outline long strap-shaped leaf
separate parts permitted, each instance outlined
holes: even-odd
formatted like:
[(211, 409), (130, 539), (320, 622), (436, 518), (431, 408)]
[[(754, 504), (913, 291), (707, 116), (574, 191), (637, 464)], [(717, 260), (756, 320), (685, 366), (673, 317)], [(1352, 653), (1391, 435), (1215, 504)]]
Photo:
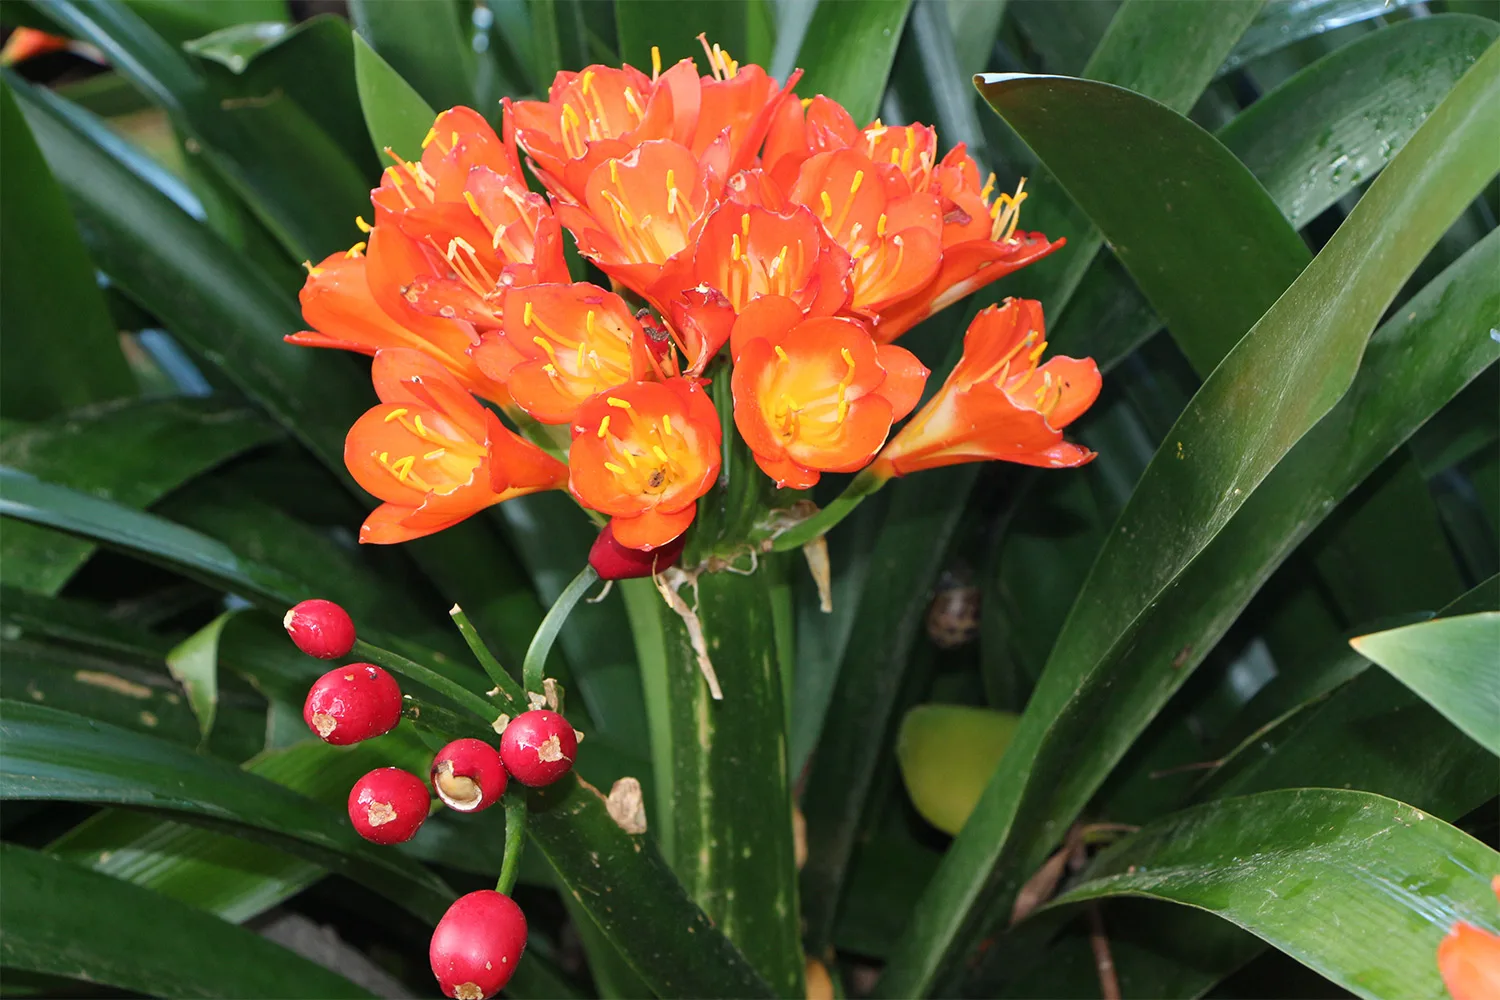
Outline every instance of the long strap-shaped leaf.
[(42, 705), (6, 700), (0, 720), (0, 798), (11, 800), (59, 800), (168, 810), (192, 821), (232, 825), (253, 838), (267, 839), (364, 883), (428, 921), (437, 921), (454, 897), (450, 889), (420, 866), (363, 842), (344, 821), (341, 814), (221, 760), (194, 753), (189, 749)]
[[(819, 950), (830, 941), (839, 898), (881, 751), (891, 731), (890, 720), (933, 584), (977, 475), (978, 466), (963, 466), (916, 475), (889, 487), (891, 511), (870, 557), (872, 588), (867, 586), (832, 695), (828, 721), (802, 797), (808, 825), (808, 860), (801, 876), (809, 948)], [(1209, 4), (1131, 0), (1122, 6), (1088, 69), (1183, 110), (1191, 106), (1258, 6), (1257, 2)], [(1079, 258), (1081, 262), (1038, 272), (1046, 260), (998, 284), (1005, 293), (1028, 295), (1051, 303), (1065, 301), (1103, 239), (1053, 182), (1049, 201), (1045, 192), (1027, 201), (1027, 227), (1069, 237), (1069, 246), (1055, 257)], [(1190, 58), (1138, 59), (1141, 50), (1178, 53), (1189, 46)]]
[[(1491, 136), (1500, 125), (1500, 47), (1492, 47), (1433, 113), (1317, 258), (1223, 362), (1194, 399), (1145, 473), (1077, 601), (1022, 720), (1017, 737), (916, 912), (913, 930), (892, 962), (881, 992), (904, 997), (926, 992), (956, 973), (964, 954), (997, 922), (1013, 895), (1176, 684), (1162, 682), (1163, 670), (1186, 675), (1195, 649), (1182, 650), (1183, 664), (1135, 659), (1127, 671), (1110, 657), (1111, 649), (1128, 650), (1145, 615), (1170, 595), (1165, 591), (1221, 532), (1293, 445), (1340, 399), (1354, 377), (1371, 327), (1425, 252), (1500, 166)], [(1145, 712), (1119, 713), (1115, 706), (1140, 691)], [(1086, 766), (1080, 766), (1074, 749), (1086, 737), (1097, 750)]]
[(1254, 933), (1356, 995), (1368, 998), (1444, 996), (1435, 956), (1440, 942), (1455, 921), (1465, 921), (1494, 933), (1500, 930), (1500, 916), (1489, 881), (1500, 869), (1500, 854), (1445, 822), (1401, 802), (1366, 792), (1325, 789), (1289, 789), (1207, 803), (1154, 823), (1102, 854), (1088, 871), (1084, 882), (1049, 904), (1051, 908), (1112, 896), (1140, 896), (1206, 909)]
[(80, 979), (161, 997), (222, 997), (228, 983), (236, 995), (277, 998), (370, 996), (353, 983), (253, 933), (210, 917), (175, 900), (6, 842), (0, 846), (0, 878), (6, 889), (0, 896), (0, 961), (5, 967)]

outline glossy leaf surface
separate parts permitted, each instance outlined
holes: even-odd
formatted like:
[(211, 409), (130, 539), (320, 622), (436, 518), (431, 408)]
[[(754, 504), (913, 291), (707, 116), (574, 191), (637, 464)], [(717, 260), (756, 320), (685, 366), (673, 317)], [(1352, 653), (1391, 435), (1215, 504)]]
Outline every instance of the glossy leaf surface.
[(358, 35), (431, 105), (444, 109), (458, 105), (475, 106), (476, 55), (464, 38), (461, 20), (466, 14), (465, 5), (452, 0), (432, 0), (419, 4), (403, 0), (353, 0), (348, 11)]
[(205, 916), (202, 912), (165, 897), (12, 844), (0, 844), (0, 872), (7, 888), (0, 896), (0, 916), (7, 930), (0, 942), (0, 959), (7, 968), (59, 975), (163, 997), (213, 997), (222, 995), (226, 981), (233, 981), (237, 992), (262, 997), (362, 997), (370, 995), (349, 981), (253, 933)]
[[(1025, 879), (1044, 859), (1061, 831), (1194, 662), (1195, 643), (1170, 646), (1165, 662), (1183, 661), (1181, 667), (1163, 676), (1159, 660), (1141, 657), (1141, 635), (1158, 607), (1181, 618), (1180, 595), (1214, 593), (1210, 587), (1182, 587), (1187, 569), (1227, 525), (1284, 455), (1343, 395), (1355, 375), (1370, 328), (1422, 255), (1500, 165), (1478, 136), (1500, 126), (1500, 49), (1492, 47), (1431, 116), (1319, 256), (1221, 364), (1178, 422), (1143, 477), (1064, 627), (1011, 748), (924, 900), (912, 939), (896, 958), (883, 989), (898, 995), (926, 991), (941, 968), (953, 969), (961, 952), (977, 942)], [(1077, 768), (1074, 733), (1087, 732), (1096, 747), (1110, 747), (1092, 767)], [(1122, 711), (1120, 691), (1141, 684), (1132, 711)], [(1283, 388), (1273, 399), (1257, 389), (1271, 383)], [(1210, 623), (1222, 604), (1202, 609)]]
[(1495, 754), (1500, 756), (1500, 670), (1496, 669), (1500, 651), (1500, 611), (1442, 619), (1365, 635), (1351, 640), (1351, 645), (1362, 655), (1374, 661), (1413, 690), (1468, 735)]
[(371, 140), (378, 152), (388, 147), (405, 158), (414, 160), (420, 157), (422, 140), (432, 125), (435, 115), (431, 107), (362, 37), (355, 36), (354, 47), (355, 73), (362, 109)]
[(1461, 919), (1495, 934), (1500, 924), (1489, 880), (1500, 868), (1500, 854), (1444, 822), (1400, 802), (1364, 792), (1318, 789), (1292, 789), (1205, 804), (1153, 823), (1101, 855), (1086, 873), (1084, 882), (1057, 899), (1051, 906), (1121, 895), (1162, 899), (1208, 910), (1251, 931), (1361, 998), (1443, 995), (1435, 957), (1438, 944), (1454, 922)]
[(797, 54), (796, 65), (806, 70), (797, 92), (809, 96), (822, 93), (842, 103), (860, 126), (875, 118), (912, 0), (853, 0), (817, 4)]

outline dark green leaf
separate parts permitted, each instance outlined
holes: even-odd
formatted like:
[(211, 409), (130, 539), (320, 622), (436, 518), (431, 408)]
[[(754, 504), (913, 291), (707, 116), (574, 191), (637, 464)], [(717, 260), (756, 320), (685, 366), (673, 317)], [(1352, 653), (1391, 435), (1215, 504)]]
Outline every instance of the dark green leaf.
[(720, 0), (714, 3), (702, 3), (695, 0), (615, 0), (614, 6), (621, 60), (649, 72), (652, 66), (651, 55), (653, 45), (659, 48), (663, 70), (684, 58), (699, 60), (702, 67), (705, 54), (697, 35), (705, 34), (709, 45), (716, 44), (742, 63), (768, 63), (768, 52), (752, 52), (751, 35), (765, 35), (761, 29), (751, 27), (766, 16), (765, 0)]
[(135, 394), (136, 386), (120, 350), (119, 340), (68, 206), (43, 159), (7, 85), (0, 83), (0, 128), (6, 133), (3, 179), (4, 211), (0, 218), (0, 321), (6, 331), (0, 356), (2, 406), (0, 411), (6, 418), (39, 419), (91, 402)]
[(628, 834), (610, 815), (603, 795), (571, 774), (550, 786), (532, 791), (528, 835), (550, 860), (567, 892), (579, 903), (639, 977), (660, 997), (769, 997), (777, 995), (717, 926), (692, 902), (659, 854), (655, 841), (642, 834)]
[(1247, 929), (1360, 997), (1439, 996), (1443, 989), (1435, 958), (1437, 946), (1454, 921), (1463, 920), (1494, 933), (1500, 926), (1487, 876), (1500, 868), (1500, 854), (1436, 818), (1397, 801), (1365, 792), (1294, 788), (1205, 804), (1154, 823), (1102, 854), (1086, 873), (1086, 880), (1049, 905), (1053, 907), (1114, 896), (1137, 896), (1175, 902), (1207, 910)]
[[(1207, 650), (1207, 639), (1232, 620), (1240, 605), (1219, 582), (1234, 579), (1248, 584), (1277, 561), (1290, 540), (1286, 531), (1256, 531), (1238, 543), (1251, 570), (1198, 578), (1216, 559), (1200, 559), (1291, 448), (1345, 393), (1358, 368), (1369, 330), (1425, 252), (1497, 169), (1496, 150), (1474, 138), (1500, 126), (1500, 48), (1492, 47), (1437, 109), (1369, 191), (1339, 232), (1206, 382), (1149, 466), (1082, 591), (1036, 689), (1013, 745), (925, 898), (907, 946), (895, 957), (884, 988), (898, 995), (925, 992), (1008, 911), (1010, 900), (1116, 761)], [(1435, 383), (1431, 409), (1448, 399), (1494, 357), (1494, 343), (1456, 337), (1433, 352)], [(1321, 429), (1303, 473), (1298, 462), (1286, 466), (1285, 477), (1326, 476), (1334, 458), (1350, 460), (1347, 437), (1323, 452)], [(1395, 327), (1425, 326), (1464, 286), (1455, 280), (1402, 315)], [(1473, 330), (1496, 306), (1477, 294), (1457, 310)], [(1079, 738), (1088, 738), (1097, 756), (1080, 768), (1075, 750)], [(1390, 416), (1393, 445), (1412, 430), (1399, 413)], [(1379, 403), (1358, 393), (1344, 412)], [(1378, 448), (1356, 458), (1378, 461), (1391, 447)], [(1287, 510), (1308, 498), (1300, 483)], [(1356, 484), (1369, 467), (1347, 469)], [(1493, 260), (1475, 251), (1466, 264)], [(1283, 523), (1291, 530), (1313, 511)], [(1230, 539), (1257, 518), (1240, 520)], [(1199, 630), (1186, 627), (1195, 615), (1203, 615)], [(1124, 708), (1124, 691), (1132, 692), (1132, 711)], [(1189, 615), (1184, 602), (1203, 600)], [(1280, 505), (1270, 493), (1260, 503)], [(1257, 544), (1270, 550), (1255, 558)]]
[(341, 977), (257, 935), (204, 916), (202, 912), (156, 894), (8, 843), (0, 845), (0, 870), (7, 890), (0, 896), (0, 916), (7, 930), (0, 942), (0, 961), (7, 967), (70, 977), (163, 997), (222, 997), (228, 982), (237, 994), (261, 997), (360, 997), (369, 995)]
[(106, 805), (123, 805), (167, 811), (210, 826), (227, 827), (301, 853), (335, 871), (362, 882), (426, 920), (436, 922), (454, 897), (449, 889), (420, 866), (366, 843), (349, 827), (342, 810), (328, 808), (223, 761), (196, 754), (179, 746), (43, 706), (6, 700), (0, 725), (5, 741), (0, 756), (0, 798), (12, 800), (70, 801)]
[(806, 71), (797, 90), (804, 95), (823, 94), (843, 104), (858, 124), (868, 122), (876, 116), (912, 0), (848, 0), (817, 4), (797, 54), (796, 65)]
[[(276, 428), (252, 412), (209, 399), (167, 399), (123, 402), (80, 411), (6, 436), (0, 443), (0, 462), (43, 479), (131, 507), (142, 508), (211, 468), (276, 436)], [(0, 580), (9, 585), (48, 595), (57, 593), (94, 551), (94, 545), (38, 528), (17, 525), (7, 529), (0, 541)]]
[(390, 148), (405, 158), (420, 158), (422, 142), (436, 116), (431, 108), (407, 82), (359, 36), (354, 36), (355, 75), (367, 128), (376, 150)]
[(125, 0), (125, 5), (170, 42), (177, 43), (248, 22), (284, 22), (290, 19), (286, 0)]
[(349, 12), (357, 33), (400, 77), (409, 82), (429, 105), (444, 108), (475, 103), (476, 57), (463, 36), (461, 18), (466, 16), (464, 5), (454, 0), (430, 0), (419, 4), (404, 0), (352, 0)]
[(219, 63), (235, 74), (241, 74), (257, 56), (285, 40), (292, 30), (291, 25), (276, 21), (263, 21), (239, 24), (223, 28), (187, 42), (182, 46), (184, 50), (205, 59)]
[(1220, 69), (1220, 73), (1227, 73), (1254, 59), (1307, 38), (1341, 27), (1389, 14), (1418, 0), (1303, 0), (1303, 2), (1281, 2), (1267, 3)]
[(1500, 611), (1437, 620), (1366, 635), (1351, 640), (1351, 645), (1361, 654), (1380, 665), (1448, 718), (1453, 724), (1495, 754), (1500, 755), (1500, 674), (1496, 670), (1496, 654), (1500, 647)]
[(99, 266), (136, 301), (160, 318), (171, 332), (221, 371), (340, 475), (344, 437), (350, 423), (373, 400), (356, 367), (332, 352), (290, 349), (281, 339), (302, 326), (294, 305), (249, 263), (113, 155), (102, 124), (37, 88), (17, 92), (40, 146), (83, 222), (87, 242)]

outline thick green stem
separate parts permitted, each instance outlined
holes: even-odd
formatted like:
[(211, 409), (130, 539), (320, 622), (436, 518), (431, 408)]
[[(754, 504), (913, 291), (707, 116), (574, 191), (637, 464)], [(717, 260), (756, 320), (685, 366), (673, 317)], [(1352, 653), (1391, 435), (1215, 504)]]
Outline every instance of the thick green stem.
[(501, 869), (496, 884), (496, 891), (506, 895), (510, 894), (516, 882), (526, 838), (527, 804), (525, 790), (517, 789), (509, 793), (504, 800), (506, 822), (504, 850)]
[(598, 577), (591, 566), (586, 565), (559, 596), (540, 624), (527, 651), (523, 664), (523, 683), (527, 693), (540, 693), (542, 689), (546, 659), (558, 634), (571, 611)]
[(492, 723), (499, 713), (497, 707), (479, 695), (433, 670), (405, 657), (362, 640), (356, 640), (351, 654), (362, 660), (379, 665), (395, 673), (424, 685), (478, 716), (487, 723)]

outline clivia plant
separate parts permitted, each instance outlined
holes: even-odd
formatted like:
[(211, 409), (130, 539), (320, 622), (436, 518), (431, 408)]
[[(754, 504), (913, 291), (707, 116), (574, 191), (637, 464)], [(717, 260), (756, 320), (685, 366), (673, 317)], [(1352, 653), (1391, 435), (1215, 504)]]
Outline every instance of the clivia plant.
[[(69, 995), (80, 980), (151, 995), (336, 996), (413, 991), (456, 997), (1197, 996), (1500, 997), (1500, 827), (1495, 377), (1500, 20), (1468, 4), (898, 0), (763, 2), (359, 0), (311, 18), (300, 4), (38, 0), (4, 7), (0, 465), (0, 737), (0, 994)], [(340, 959), (331, 969), (295, 954), (308, 916)]]

